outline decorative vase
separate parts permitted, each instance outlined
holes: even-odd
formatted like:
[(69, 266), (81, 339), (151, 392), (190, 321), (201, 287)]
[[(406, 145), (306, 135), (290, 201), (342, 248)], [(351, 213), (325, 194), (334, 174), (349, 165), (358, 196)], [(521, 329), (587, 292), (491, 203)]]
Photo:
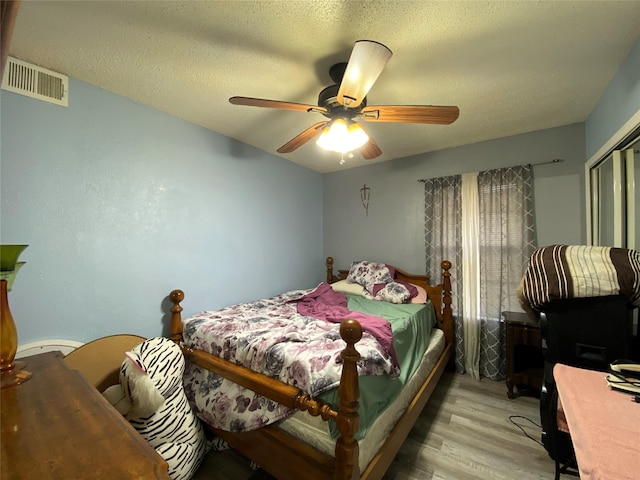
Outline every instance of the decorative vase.
[(0, 342), (0, 377), (2, 389), (22, 383), (28, 380), (32, 374), (24, 369), (26, 363), (14, 360), (18, 345), (17, 330), (9, 306), (7, 293), (11, 288), (17, 272), (25, 262), (18, 263), (17, 259), (21, 253), (28, 245), (0, 245)]

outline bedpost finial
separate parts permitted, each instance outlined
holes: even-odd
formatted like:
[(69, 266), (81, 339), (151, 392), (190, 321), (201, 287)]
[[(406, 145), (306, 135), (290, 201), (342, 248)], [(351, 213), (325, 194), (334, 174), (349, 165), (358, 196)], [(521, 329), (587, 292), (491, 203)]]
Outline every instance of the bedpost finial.
[(351, 319), (347, 319), (342, 322), (340, 326), (340, 333), (343, 340), (349, 345), (353, 345), (361, 339), (363, 334), (361, 324), (355, 320)]
[(441, 268), (446, 271), (448, 271), (451, 269), (452, 265), (451, 261), (445, 260), (441, 262)]
[(170, 327), (170, 337), (176, 344), (180, 345), (182, 340), (182, 333), (183, 329), (181, 317), (181, 313), (183, 309), (179, 302), (184, 301), (184, 293), (182, 290), (176, 289), (169, 294), (169, 298), (173, 305), (170, 310), (171, 314)]
[(333, 271), (333, 263), (334, 261), (332, 257), (327, 257), (326, 260), (326, 282), (329, 283), (333, 283), (336, 279), (334, 278)]
[(172, 303), (176, 305), (183, 301), (184, 299), (184, 293), (182, 290), (176, 289), (177, 290), (173, 290), (170, 294), (169, 297)]

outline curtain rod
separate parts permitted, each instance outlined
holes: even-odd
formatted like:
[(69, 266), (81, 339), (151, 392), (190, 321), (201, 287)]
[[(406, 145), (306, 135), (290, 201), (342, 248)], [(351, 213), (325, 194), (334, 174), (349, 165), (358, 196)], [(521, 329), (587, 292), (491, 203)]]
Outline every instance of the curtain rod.
[(560, 158), (555, 158), (549, 161), (541, 162), (533, 164), (529, 164), (532, 166), (536, 166), (550, 164), (554, 164), (564, 162), (564, 159)]
[[(555, 164), (559, 163), (564, 162), (564, 159), (560, 158), (554, 158), (554, 159), (547, 161), (537, 163), (533, 164), (526, 164), (532, 167), (537, 166), (551, 164)], [(418, 182), (423, 183), (427, 181), (429, 179), (419, 179)], [(505, 168), (510, 168), (508, 167), (502, 167)]]

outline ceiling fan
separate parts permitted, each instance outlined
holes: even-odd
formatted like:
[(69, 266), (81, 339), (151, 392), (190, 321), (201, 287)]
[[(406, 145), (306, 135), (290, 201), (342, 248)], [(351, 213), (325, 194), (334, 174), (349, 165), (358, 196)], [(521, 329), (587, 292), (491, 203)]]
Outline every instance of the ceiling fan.
[(367, 122), (419, 123), (428, 124), (451, 124), (459, 117), (459, 110), (457, 106), (435, 106), (419, 105), (393, 106), (389, 105), (367, 106), (367, 94), (382, 71), (393, 52), (384, 45), (374, 41), (362, 40), (356, 42), (350, 56), (348, 63), (339, 63), (332, 66), (329, 73), (335, 84), (325, 88), (319, 93), (318, 106), (273, 100), (236, 96), (229, 98), (231, 104), (277, 109), (320, 113), (329, 119), (314, 124), (276, 150), (280, 153), (291, 153), (320, 134), (317, 143), (324, 149), (345, 153), (357, 150), (367, 159), (377, 158), (382, 152), (357, 119)]

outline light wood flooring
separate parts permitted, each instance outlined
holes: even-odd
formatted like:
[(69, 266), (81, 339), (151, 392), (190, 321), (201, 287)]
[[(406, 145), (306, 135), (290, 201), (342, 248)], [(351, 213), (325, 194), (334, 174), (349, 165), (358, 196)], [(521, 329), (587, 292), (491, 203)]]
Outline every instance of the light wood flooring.
[[(476, 382), (467, 375), (445, 373), (433, 395), (385, 476), (383, 480), (534, 480), (554, 478), (554, 463), (539, 443), (541, 431), (539, 427), (529, 422), (527, 418), (539, 425), (539, 400), (535, 397), (521, 396), (511, 400), (507, 398), (505, 383), (482, 379)], [(248, 461), (232, 450), (209, 454), (193, 480), (255, 480), (272, 478), (262, 472), (255, 472), (250, 469)], [(510, 421), (510, 416), (521, 416), (526, 418), (512, 418), (532, 439)], [(576, 478), (562, 475), (563, 479)]]

